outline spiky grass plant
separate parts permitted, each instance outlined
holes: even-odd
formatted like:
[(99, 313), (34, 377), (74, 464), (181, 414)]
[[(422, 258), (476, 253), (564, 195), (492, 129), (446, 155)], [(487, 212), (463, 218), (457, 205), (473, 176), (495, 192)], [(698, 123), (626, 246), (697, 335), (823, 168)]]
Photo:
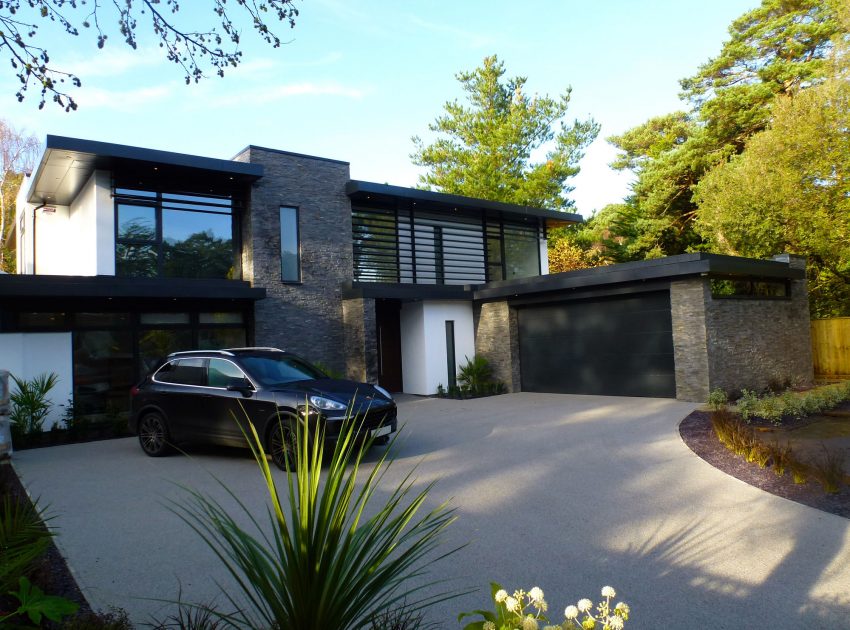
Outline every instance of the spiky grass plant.
[(839, 492), (845, 477), (844, 468), (844, 458), (842, 453), (834, 450), (828, 450), (825, 445), (821, 447), (823, 451), (821, 457), (815, 460), (810, 463), (810, 470), (811, 474), (822, 486), (824, 491), (828, 494), (835, 494)]
[(248, 517), (256, 533), (244, 530), (217, 500), (188, 489), (189, 502), (172, 504), (172, 509), (192, 527), (218, 557), (237, 585), (237, 593), (222, 592), (237, 613), (215, 613), (217, 617), (234, 626), (252, 628), (297, 628), (301, 630), (346, 630), (366, 626), (384, 613), (406, 602), (406, 610), (416, 611), (460, 593), (427, 596), (421, 591), (442, 581), (423, 578), (431, 564), (458, 550), (438, 551), (444, 531), (455, 518), (445, 502), (422, 515), (433, 481), (416, 494), (411, 470), (380, 505), (373, 500), (393, 460), (385, 451), (358, 487), (363, 457), (373, 440), (357, 440), (357, 422), (350, 418), (342, 429), (326, 472), (323, 477), (324, 429), (306, 430), (299, 422), (296, 428), (295, 461), (287, 475), (287, 496), (281, 496), (256, 430), (247, 422), (246, 434), (269, 496), (268, 526), (265, 530), (253, 514), (225, 484), (219, 483), (239, 507), (240, 517)]
[(42, 524), (50, 519), (37, 505), (37, 500), (33, 503), (25, 499), (16, 499), (9, 492), (0, 501), (0, 593), (5, 594), (17, 586), (20, 577), (28, 575), (47, 550), (53, 534)]
[(771, 446), (772, 452), (772, 469), (777, 476), (781, 477), (790, 466), (794, 456), (790, 444), (782, 444), (776, 443)]

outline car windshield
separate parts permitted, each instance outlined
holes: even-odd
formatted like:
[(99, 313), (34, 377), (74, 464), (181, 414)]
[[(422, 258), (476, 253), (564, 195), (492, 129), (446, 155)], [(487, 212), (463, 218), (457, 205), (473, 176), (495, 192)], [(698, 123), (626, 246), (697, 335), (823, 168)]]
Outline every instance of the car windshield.
[(242, 357), (242, 361), (251, 376), (264, 386), (270, 386), (298, 381), (326, 378), (324, 374), (316, 368), (293, 356), (280, 355), (282, 356), (258, 356)]

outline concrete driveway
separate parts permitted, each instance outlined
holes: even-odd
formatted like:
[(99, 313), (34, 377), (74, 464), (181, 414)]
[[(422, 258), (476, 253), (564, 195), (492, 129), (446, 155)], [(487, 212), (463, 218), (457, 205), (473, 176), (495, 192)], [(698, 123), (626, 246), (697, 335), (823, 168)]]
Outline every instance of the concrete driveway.
[[(459, 518), (450, 529), (448, 543), (470, 543), (435, 569), (458, 586), (482, 587), (479, 593), (441, 604), (428, 614), (447, 628), (458, 628), (457, 612), (488, 606), (488, 581), (497, 580), (510, 589), (540, 585), (558, 622), (564, 606), (586, 596), (595, 598), (603, 585), (612, 585), (633, 610), (632, 628), (850, 628), (850, 521), (766, 494), (721, 473), (692, 454), (679, 438), (676, 425), (694, 406), (670, 400), (531, 394), (523, 393), (469, 401), (414, 399), (402, 403), (400, 417), (407, 423), (390, 484), (419, 461), (418, 482), (440, 479), (432, 496), (434, 504), (451, 497)], [(207, 601), (217, 593), (216, 581), (228, 582), (210, 552), (163, 503), (184, 496), (175, 482), (220, 495), (209, 472), (221, 478), (252, 508), (265, 511), (262, 485), (255, 465), (245, 451), (193, 451), (192, 457), (147, 458), (132, 439), (17, 452), (13, 461), (29, 491), (51, 505), (59, 543), (94, 607), (121, 606), (142, 623), (169, 610), (155, 599), (175, 599), (179, 587), (187, 601)]]

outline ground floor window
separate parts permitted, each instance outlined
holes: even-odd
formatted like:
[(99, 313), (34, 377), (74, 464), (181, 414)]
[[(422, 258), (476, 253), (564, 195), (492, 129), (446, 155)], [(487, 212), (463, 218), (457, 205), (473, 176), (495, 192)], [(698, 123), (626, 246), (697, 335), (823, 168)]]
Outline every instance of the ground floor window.
[(129, 389), (161, 363), (168, 354), (182, 350), (242, 347), (248, 345), (249, 309), (227, 311), (199, 310), (151, 310), (147, 312), (87, 311), (55, 311), (33, 308), (12, 313), (2, 312), (2, 332), (48, 332), (70, 331), (72, 338), (73, 396), (73, 413), (92, 421), (108, 420), (127, 413), (129, 406)]

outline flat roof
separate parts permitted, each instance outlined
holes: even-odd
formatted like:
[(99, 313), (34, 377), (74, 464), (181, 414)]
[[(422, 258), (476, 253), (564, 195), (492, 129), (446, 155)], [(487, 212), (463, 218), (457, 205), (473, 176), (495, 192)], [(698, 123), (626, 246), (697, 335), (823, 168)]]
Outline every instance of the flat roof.
[(492, 210), (521, 216), (541, 218), (551, 221), (570, 223), (580, 223), (584, 221), (581, 215), (548, 209), (544, 209), (468, 197), (439, 192), (357, 180), (350, 180), (346, 187), (346, 193), (354, 200), (363, 200), (368, 199), (372, 196), (393, 199), (401, 199), (424, 202), (449, 208), (480, 209)]
[(496, 299), (574, 289), (599, 287), (614, 284), (666, 279), (708, 274), (724, 276), (801, 279), (805, 277), (805, 270), (790, 267), (788, 262), (703, 253), (691, 253), (646, 260), (631, 262), (532, 277), (493, 282), (477, 286), (473, 291), (474, 299)]
[(84, 184), (96, 169), (111, 170), (115, 165), (132, 163), (142, 169), (146, 167), (152, 174), (161, 168), (165, 171), (189, 170), (198, 176), (225, 177), (236, 183), (252, 182), (263, 176), (264, 170), (261, 165), (130, 146), (47, 134), (45, 150), (32, 177), (27, 202), (68, 205), (74, 200)]
[(60, 298), (139, 298), (259, 300), (266, 296), (266, 288), (253, 288), (248, 281), (219, 279), (145, 278), (128, 278), (112, 276), (77, 276), (2, 274), (0, 278), (0, 298), (32, 298), (37, 297)]

